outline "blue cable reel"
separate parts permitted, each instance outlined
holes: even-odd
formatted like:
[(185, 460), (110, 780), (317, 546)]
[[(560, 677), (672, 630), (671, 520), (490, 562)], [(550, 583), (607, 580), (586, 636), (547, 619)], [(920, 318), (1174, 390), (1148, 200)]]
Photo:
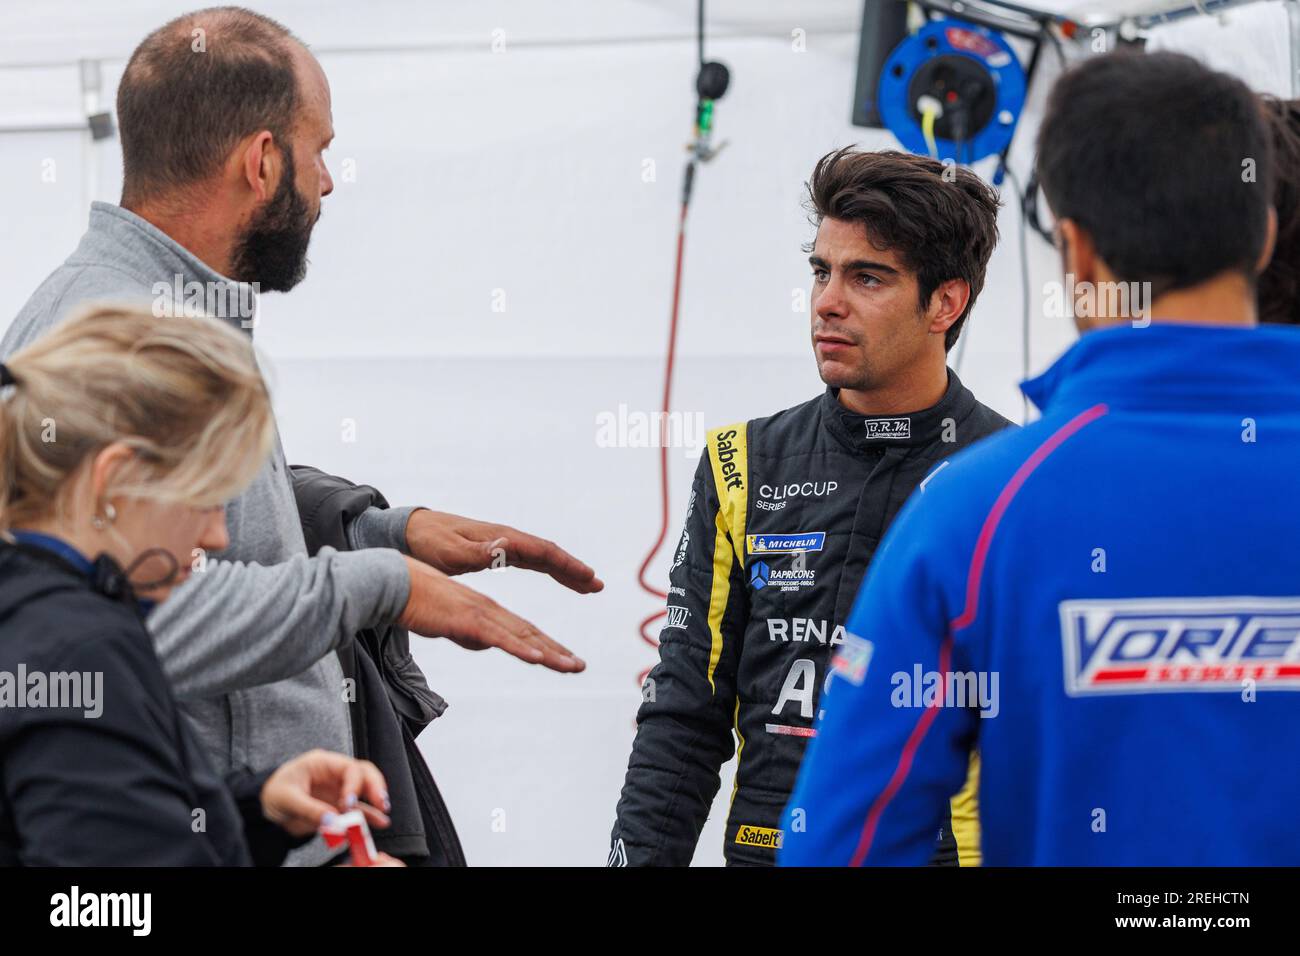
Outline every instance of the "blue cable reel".
[(901, 42), (886, 60), (877, 87), (877, 107), (885, 125), (908, 151), (969, 165), (988, 156), (1001, 153), (1009, 145), (1026, 98), (1027, 79), (1019, 58), (1000, 33), (958, 19), (944, 18), (931, 21)]

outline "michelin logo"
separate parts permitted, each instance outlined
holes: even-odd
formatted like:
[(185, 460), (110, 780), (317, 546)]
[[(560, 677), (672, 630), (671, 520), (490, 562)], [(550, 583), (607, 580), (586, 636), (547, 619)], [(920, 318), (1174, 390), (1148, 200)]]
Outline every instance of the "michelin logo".
[(1300, 598), (1233, 597), (1096, 600), (1069, 600), (1059, 603), (1066, 694), (1073, 696), (1167, 692), (1241, 691), (1243, 681), (1250, 680), (1258, 690), (1300, 690)]
[(823, 550), (826, 532), (820, 531), (794, 534), (759, 534), (747, 535), (746, 549), (749, 554), (780, 554)]

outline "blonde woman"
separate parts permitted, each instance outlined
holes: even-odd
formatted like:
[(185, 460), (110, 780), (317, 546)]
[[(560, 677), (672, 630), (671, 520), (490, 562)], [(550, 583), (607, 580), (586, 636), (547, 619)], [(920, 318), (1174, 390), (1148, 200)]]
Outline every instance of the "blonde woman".
[(201, 555), (227, 546), (223, 504), (249, 482), (267, 456), (273, 432), (269, 399), (246, 340), (216, 321), (154, 318), (149, 312), (99, 306), (60, 327), (0, 365), (0, 798), (0, 865), (273, 865), (312, 835), (330, 813), (359, 806), (374, 826), (387, 826), (385, 780), (371, 763), (316, 750), (273, 768), (248, 768), (220, 778), (209, 762), (171, 693), (143, 623), (144, 612), (202, 566)]

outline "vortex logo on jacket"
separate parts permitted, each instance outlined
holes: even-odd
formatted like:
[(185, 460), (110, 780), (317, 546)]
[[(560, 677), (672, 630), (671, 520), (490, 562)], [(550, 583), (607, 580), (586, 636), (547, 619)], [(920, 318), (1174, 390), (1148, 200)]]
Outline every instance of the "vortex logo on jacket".
[(1261, 690), (1300, 690), (1300, 598), (1238, 597), (1069, 600), (1059, 604), (1065, 671), (1065, 688), (1068, 695), (1129, 694), (1169, 691), (1241, 691), (1248, 685)]

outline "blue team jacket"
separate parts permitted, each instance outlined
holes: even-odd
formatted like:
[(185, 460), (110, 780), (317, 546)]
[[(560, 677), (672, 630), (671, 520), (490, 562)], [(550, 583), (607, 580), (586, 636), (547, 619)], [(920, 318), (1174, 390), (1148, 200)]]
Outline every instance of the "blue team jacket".
[(823, 700), (824, 712), (785, 815), (782, 865), (925, 864), (951, 798), (963, 785), (972, 749), (979, 752), (978, 789), (985, 865), (1297, 865), (1300, 856), (1300, 329), (1230, 328), (1156, 323), (1145, 328), (1124, 326), (1087, 334), (1040, 377), (1021, 386), (1043, 411), (1042, 419), (1022, 430), (1001, 432), (954, 457), (915, 492), (887, 535), (856, 601)]

